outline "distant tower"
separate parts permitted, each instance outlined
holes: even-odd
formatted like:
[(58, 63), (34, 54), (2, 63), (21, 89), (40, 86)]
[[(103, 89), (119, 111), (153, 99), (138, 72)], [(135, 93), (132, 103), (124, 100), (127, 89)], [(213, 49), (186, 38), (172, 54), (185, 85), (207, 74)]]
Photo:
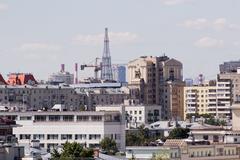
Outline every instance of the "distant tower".
[(75, 67), (74, 78), (75, 78), (74, 83), (77, 84), (78, 84), (78, 63), (75, 63)]
[(102, 59), (101, 78), (103, 80), (113, 80), (112, 68), (111, 63), (111, 59), (110, 52), (109, 43), (108, 30), (109, 29), (105, 28), (105, 34), (104, 43), (104, 47)]

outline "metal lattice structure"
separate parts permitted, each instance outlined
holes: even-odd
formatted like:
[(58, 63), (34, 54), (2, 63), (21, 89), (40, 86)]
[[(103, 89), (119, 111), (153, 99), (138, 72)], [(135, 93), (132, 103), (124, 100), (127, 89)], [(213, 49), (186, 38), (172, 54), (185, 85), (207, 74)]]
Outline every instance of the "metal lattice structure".
[(111, 58), (110, 54), (109, 41), (108, 32), (108, 28), (105, 28), (104, 46), (103, 54), (102, 59), (101, 74), (101, 79), (104, 80), (113, 80), (112, 68), (111, 63)]

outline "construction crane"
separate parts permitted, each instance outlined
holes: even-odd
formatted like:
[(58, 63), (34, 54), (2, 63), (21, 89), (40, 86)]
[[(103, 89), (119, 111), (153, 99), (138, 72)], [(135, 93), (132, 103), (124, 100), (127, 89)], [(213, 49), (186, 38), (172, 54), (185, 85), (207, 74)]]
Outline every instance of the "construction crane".
[(97, 57), (96, 59), (95, 57), (95, 64), (87, 64), (89, 65), (85, 64), (81, 65), (80, 68), (82, 70), (83, 70), (87, 67), (93, 67), (94, 69), (94, 77), (97, 81), (98, 77), (98, 73), (101, 69), (102, 67), (101, 63), (99, 64), (98, 65), (98, 60), (101, 59)]

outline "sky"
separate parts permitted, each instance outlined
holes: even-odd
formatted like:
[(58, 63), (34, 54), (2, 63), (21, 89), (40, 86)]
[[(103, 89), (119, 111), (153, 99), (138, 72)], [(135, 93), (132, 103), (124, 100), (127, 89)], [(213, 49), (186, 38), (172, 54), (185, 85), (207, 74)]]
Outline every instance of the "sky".
[[(95, 58), (102, 56), (103, 48), (103, 40), (104, 28), (108, 26), (109, 34), (112, 63), (116, 63), (125, 64), (132, 60), (144, 55), (161, 56), (164, 54), (171, 58), (175, 58), (183, 63), (183, 73), (185, 78), (196, 78), (201, 72), (205, 77), (205, 79), (215, 79), (219, 69), (218, 66), (225, 61), (236, 60), (240, 60), (240, 0), (117, 0), (27, 0), (0, 0), (0, 73), (6, 78), (8, 73), (15, 72), (22, 72), (33, 73), (36, 78), (46, 80), (51, 73), (56, 72), (60, 70), (60, 64), (64, 63), (67, 71), (73, 72), (74, 68), (74, 63), (85, 64), (89, 64), (93, 63)], [(93, 76), (93, 69), (88, 69), (84, 71), (80, 71), (80, 77)]]

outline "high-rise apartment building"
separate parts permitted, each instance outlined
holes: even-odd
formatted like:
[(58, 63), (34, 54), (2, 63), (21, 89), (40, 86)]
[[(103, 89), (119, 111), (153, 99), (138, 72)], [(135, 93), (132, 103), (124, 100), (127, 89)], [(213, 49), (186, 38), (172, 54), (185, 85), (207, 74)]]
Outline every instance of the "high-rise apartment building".
[(206, 84), (195, 86), (188, 86), (184, 87), (184, 113), (185, 119), (187, 114), (210, 114), (219, 117), (225, 117), (230, 116), (231, 96), (231, 82), (227, 80), (219, 80), (214, 84)]
[[(182, 80), (183, 76), (182, 75), (182, 63), (174, 59), (170, 59), (170, 58), (164, 55), (165, 56), (157, 57), (147, 56), (143, 56), (128, 63), (128, 80), (129, 88), (134, 91), (134, 97), (138, 97), (141, 103), (143, 103), (146, 105), (152, 105), (154, 104), (161, 105), (161, 117), (164, 119), (182, 119), (183, 114), (183, 97), (180, 96), (180, 93), (183, 92), (183, 88), (184, 84)], [(140, 93), (135, 93), (137, 89)], [(133, 96), (132, 92), (130, 92), (130, 96)]]
[(232, 82), (231, 83), (231, 94), (232, 102), (239, 102), (240, 100), (240, 69), (239, 69), (235, 72), (230, 72), (222, 73), (218, 74), (218, 79), (228, 81)]
[(236, 69), (240, 67), (240, 60), (238, 61), (234, 61), (224, 62), (224, 63), (219, 65), (219, 67), (220, 73), (224, 73), (235, 72), (238, 70)]

